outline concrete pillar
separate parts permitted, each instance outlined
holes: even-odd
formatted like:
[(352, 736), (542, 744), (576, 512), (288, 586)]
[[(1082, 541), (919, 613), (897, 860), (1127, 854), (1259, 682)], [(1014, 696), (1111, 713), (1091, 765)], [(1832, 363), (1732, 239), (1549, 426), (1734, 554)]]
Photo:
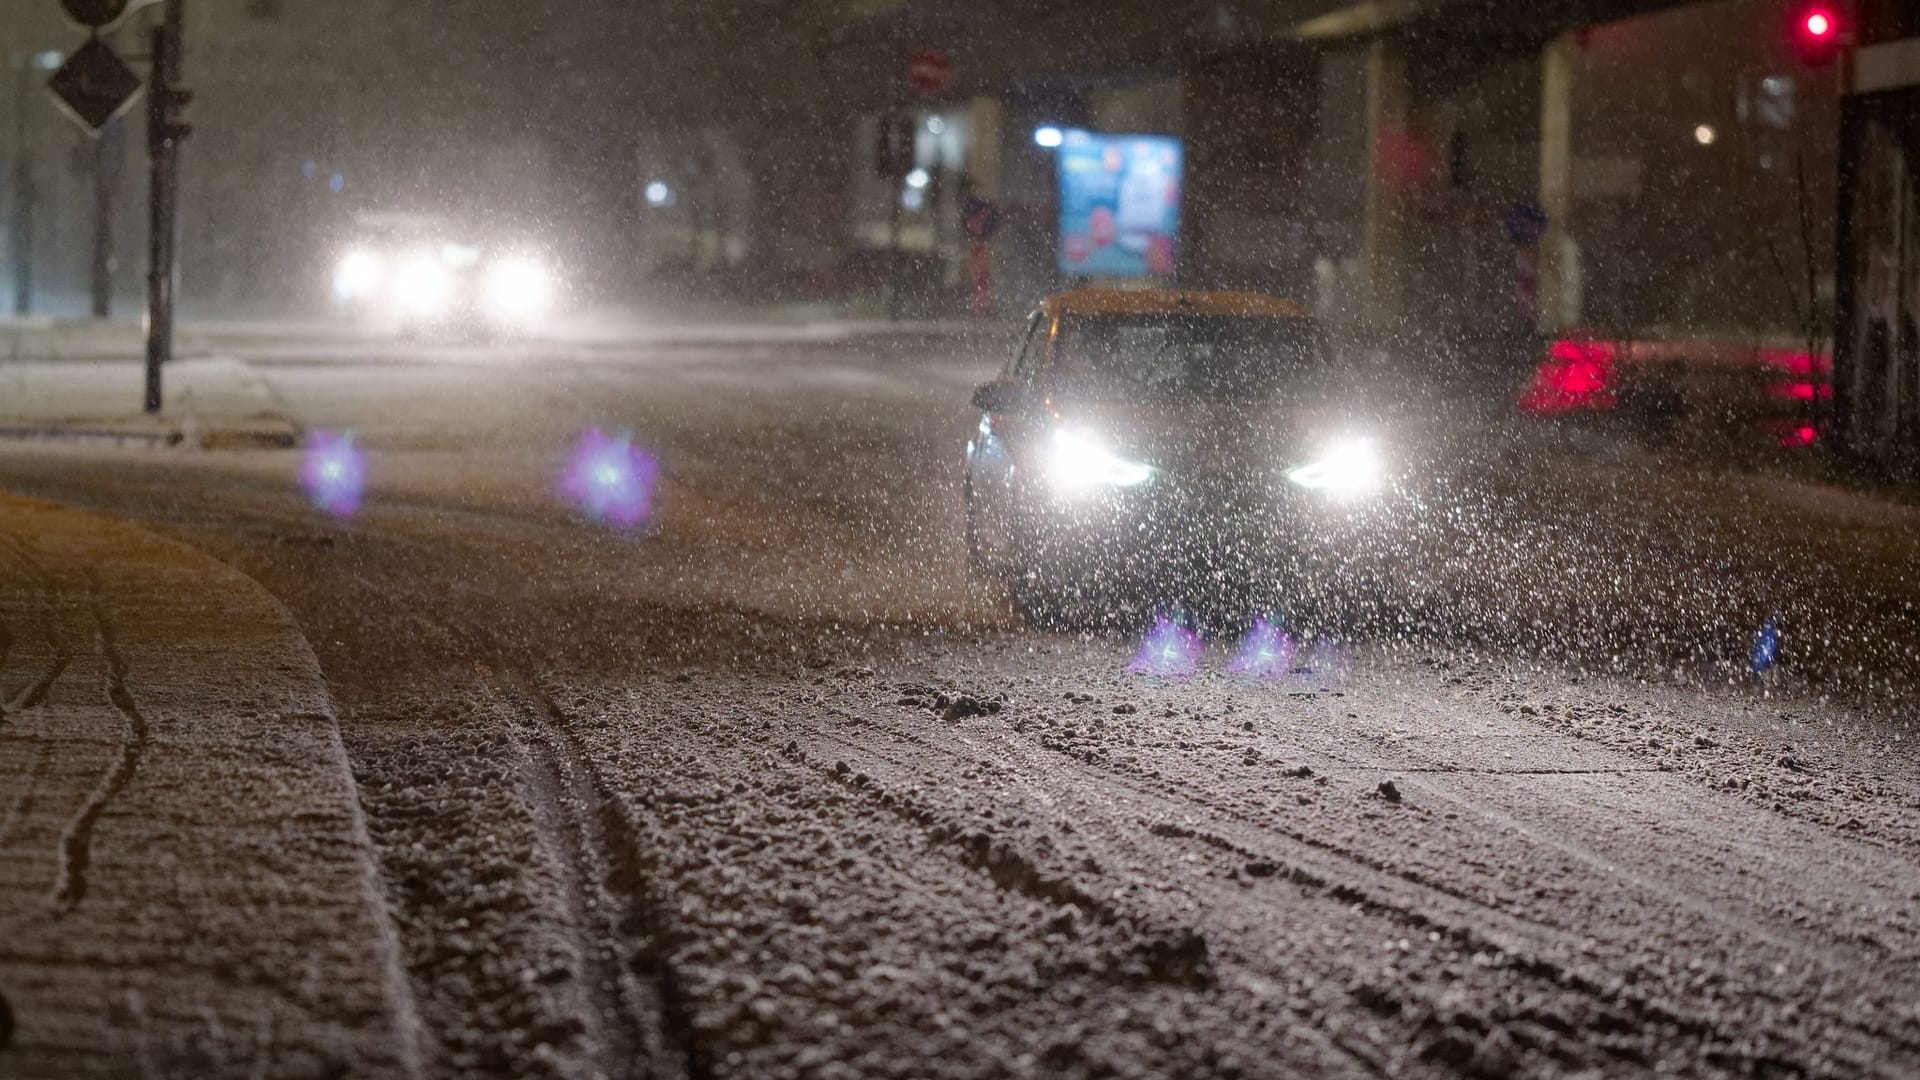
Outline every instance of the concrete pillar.
[(984, 198), (998, 199), (1001, 191), (1001, 164), (1003, 151), (1002, 106), (996, 98), (981, 96), (971, 100), (968, 111), (968, 139), (966, 169), (975, 193)]
[[(1006, 148), (1002, 105), (996, 98), (980, 96), (971, 100), (968, 107), (965, 170), (973, 195), (1002, 205), (1002, 165)], [(984, 251), (977, 251), (971, 242), (964, 243), (963, 274), (970, 293), (970, 307), (990, 313), (1003, 305), (1001, 283), (1009, 261), (1001, 252), (1005, 243), (1003, 230), (1001, 241), (984, 245)], [(986, 281), (983, 288), (976, 276), (984, 272)], [(983, 265), (976, 265), (975, 259), (985, 260)]]
[(1398, 42), (1380, 38), (1369, 47), (1366, 72), (1366, 119), (1367, 161), (1363, 239), (1369, 314), (1382, 323), (1400, 318), (1404, 311), (1404, 287), (1406, 247), (1408, 182), (1405, 157), (1409, 146), (1411, 93), (1405, 48)]
[(1542, 54), (1538, 201), (1548, 225), (1540, 244), (1537, 307), (1537, 324), (1544, 331), (1556, 331), (1581, 323), (1583, 303), (1580, 260), (1573, 218), (1573, 129), (1572, 108), (1578, 45), (1571, 31), (1552, 39)]

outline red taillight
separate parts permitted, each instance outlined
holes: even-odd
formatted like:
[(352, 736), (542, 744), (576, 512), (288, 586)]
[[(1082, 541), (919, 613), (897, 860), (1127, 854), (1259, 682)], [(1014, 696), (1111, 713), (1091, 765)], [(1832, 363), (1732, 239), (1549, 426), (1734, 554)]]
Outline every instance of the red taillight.
[(1800, 448), (1812, 445), (1820, 439), (1820, 428), (1811, 424), (1802, 424), (1794, 426), (1786, 427), (1778, 430), (1778, 444), (1784, 448)]
[(1519, 406), (1523, 411), (1546, 414), (1583, 410), (1606, 410), (1617, 405), (1612, 383), (1617, 349), (1611, 342), (1558, 339), (1549, 348), (1547, 358), (1540, 364), (1530, 385), (1520, 398)]
[(1605, 372), (1600, 365), (1590, 360), (1581, 360), (1563, 364), (1558, 367), (1555, 377), (1557, 384), (1555, 388), (1563, 394), (1574, 396), (1588, 396), (1603, 390), (1606, 386)]

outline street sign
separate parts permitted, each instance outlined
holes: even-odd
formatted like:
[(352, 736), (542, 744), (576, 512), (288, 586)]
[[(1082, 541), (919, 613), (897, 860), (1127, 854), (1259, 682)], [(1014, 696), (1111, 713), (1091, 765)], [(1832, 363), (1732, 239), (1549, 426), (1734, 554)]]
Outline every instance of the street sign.
[(91, 133), (97, 133), (123, 111), (134, 99), (141, 87), (141, 81), (133, 70), (99, 39), (92, 39), (76, 51), (53, 75), (47, 85), (68, 113)]
[(922, 46), (910, 55), (907, 62), (905, 72), (909, 86), (915, 91), (922, 94), (935, 94), (945, 89), (951, 79), (951, 69), (946, 56), (930, 46)]
[(84, 27), (99, 28), (112, 24), (124, 14), (128, 6), (128, 0), (61, 0), (68, 17)]

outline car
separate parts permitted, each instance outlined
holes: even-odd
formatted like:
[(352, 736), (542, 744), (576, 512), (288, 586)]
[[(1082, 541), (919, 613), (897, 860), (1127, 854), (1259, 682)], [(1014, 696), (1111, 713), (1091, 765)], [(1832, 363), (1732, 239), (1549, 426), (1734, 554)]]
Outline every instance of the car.
[(429, 214), (369, 214), (357, 221), (332, 273), (332, 295), (337, 308), (350, 318), (407, 335), (507, 336), (534, 333), (551, 317), (561, 285), (550, 262), (525, 243), (483, 242)]
[(1253, 293), (1084, 289), (1048, 296), (1034, 309), (1001, 373), (972, 395), (978, 422), (966, 446), (963, 491), (969, 564), (976, 573), (1005, 581), (1017, 612), (1030, 623), (1082, 625), (1136, 620), (1142, 608), (1177, 608), (1190, 617), (1229, 621), (1319, 609), (1322, 616), (1391, 569), (1383, 526), (1398, 483), (1377, 425), (1343, 388), (1309, 311), (1285, 300)]

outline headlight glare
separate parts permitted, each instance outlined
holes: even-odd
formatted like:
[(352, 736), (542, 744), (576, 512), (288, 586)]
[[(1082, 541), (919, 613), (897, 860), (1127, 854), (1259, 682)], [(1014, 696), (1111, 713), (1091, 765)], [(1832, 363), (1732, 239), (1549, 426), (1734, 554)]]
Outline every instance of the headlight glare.
[(1071, 493), (1103, 487), (1134, 487), (1144, 482), (1153, 474), (1150, 466), (1121, 457), (1108, 450), (1098, 439), (1085, 432), (1060, 428), (1053, 433), (1047, 465), (1048, 476), (1057, 489)]
[(555, 284), (551, 273), (536, 260), (522, 256), (511, 256), (500, 261), (489, 270), (485, 283), (485, 301), (488, 312), (495, 317), (510, 322), (524, 322), (546, 316), (552, 305)]
[(1291, 483), (1306, 489), (1323, 491), (1336, 496), (1354, 496), (1370, 494), (1378, 490), (1382, 484), (1384, 471), (1380, 456), (1369, 439), (1360, 438), (1347, 440), (1331, 447), (1316, 460), (1289, 470), (1285, 475)]
[(341, 300), (355, 300), (367, 297), (378, 287), (384, 272), (384, 262), (376, 253), (365, 250), (354, 250), (347, 253), (340, 261), (335, 270), (333, 285), (336, 297)]
[(452, 299), (453, 281), (450, 273), (433, 253), (416, 253), (408, 257), (397, 267), (393, 282), (393, 296), (398, 305), (409, 313), (426, 316), (439, 315), (446, 310)]

